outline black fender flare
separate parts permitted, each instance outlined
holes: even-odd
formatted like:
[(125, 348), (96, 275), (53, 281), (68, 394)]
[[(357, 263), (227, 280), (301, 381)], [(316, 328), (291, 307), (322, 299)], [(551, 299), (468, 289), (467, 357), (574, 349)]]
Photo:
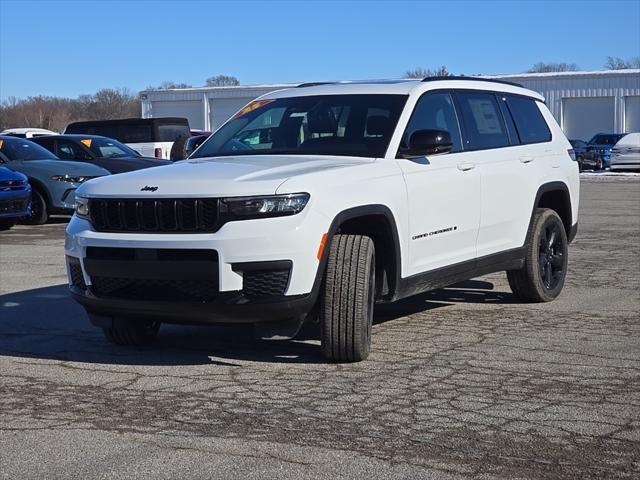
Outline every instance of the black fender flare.
[(328, 258), (329, 248), (333, 237), (344, 222), (361, 217), (376, 215), (385, 217), (389, 225), (393, 249), (391, 253), (394, 257), (392, 262), (395, 267), (395, 274), (389, 280), (394, 283), (389, 286), (389, 297), (393, 297), (400, 284), (401, 270), (401, 251), (397, 225), (393, 213), (387, 206), (380, 204), (367, 204), (346, 209), (338, 213), (333, 219), (326, 234), (327, 235), (324, 247), (319, 262), (311, 294), (316, 301), (320, 291)]
[(538, 188), (531, 212), (529, 225), (527, 231), (524, 246), (528, 245), (530, 238), (535, 214), (541, 199), (544, 194), (553, 191), (558, 191), (562, 192), (568, 205), (568, 209), (567, 213), (569, 217), (569, 221), (565, 228), (567, 233), (568, 241), (571, 242), (575, 236), (577, 228), (573, 228), (572, 207), (570, 191), (566, 183), (561, 181), (554, 181), (543, 184)]

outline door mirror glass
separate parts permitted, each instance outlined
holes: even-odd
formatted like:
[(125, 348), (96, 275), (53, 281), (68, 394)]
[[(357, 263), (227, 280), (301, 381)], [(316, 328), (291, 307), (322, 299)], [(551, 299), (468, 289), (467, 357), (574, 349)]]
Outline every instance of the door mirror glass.
[(448, 131), (440, 130), (416, 130), (410, 135), (408, 148), (402, 149), (400, 153), (404, 156), (422, 156), (451, 152), (453, 146), (451, 137)]

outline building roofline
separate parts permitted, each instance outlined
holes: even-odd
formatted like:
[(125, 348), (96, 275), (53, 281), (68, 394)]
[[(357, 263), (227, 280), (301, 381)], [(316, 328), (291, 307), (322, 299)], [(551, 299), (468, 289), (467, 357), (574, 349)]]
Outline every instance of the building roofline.
[[(275, 90), (323, 84), (362, 84), (399, 83), (412, 80), (418, 82), (422, 79), (389, 79), (381, 80), (372, 80), (339, 81), (329, 82), (299, 82), (293, 83), (259, 84), (231, 86), (216, 86), (210, 87), (206, 86), (185, 88), (149, 90), (139, 91), (139, 95), (150, 95), (168, 93), (197, 93), (263, 90)], [(564, 78), (608, 76), (635, 75), (640, 75), (640, 69), (625, 69), (620, 70), (577, 71), (565, 72), (523, 73), (484, 75), (472, 75), (461, 77), (443, 77), (431, 80), (466, 80), (487, 81), (496, 80), (506, 82), (510, 80), (518, 81), (529, 79)]]
[(546, 78), (567, 77), (590, 76), (605, 76), (628, 75), (640, 74), (640, 69), (624, 69), (620, 70), (608, 70), (586, 71), (551, 72), (535, 73), (495, 74), (497, 75), (481, 75), (484, 77), (499, 79), (506, 78)]

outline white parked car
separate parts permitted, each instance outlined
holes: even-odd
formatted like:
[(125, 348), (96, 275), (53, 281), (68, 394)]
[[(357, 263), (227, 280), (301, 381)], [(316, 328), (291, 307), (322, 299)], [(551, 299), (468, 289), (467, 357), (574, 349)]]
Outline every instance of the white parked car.
[(619, 140), (612, 149), (611, 154), (610, 170), (612, 171), (627, 170), (640, 170), (640, 133), (629, 133)]
[(0, 135), (11, 136), (28, 139), (40, 136), (53, 135), (57, 135), (57, 132), (45, 129), (37, 128), (32, 128), (12, 128), (3, 130)]
[(559, 296), (567, 275), (568, 247), (578, 228), (579, 174), (573, 150), (539, 94), (513, 84), (469, 78), (430, 78), (420, 81), (319, 84), (269, 93), (240, 110), (186, 160), (172, 165), (92, 180), (76, 191), (77, 211), (66, 231), (65, 247), (71, 295), (84, 306), (93, 324), (102, 327), (107, 337), (116, 344), (139, 344), (155, 337), (161, 323), (253, 323), (260, 338), (293, 338), (306, 318), (320, 318), (322, 353), (333, 361), (360, 361), (369, 355), (374, 304), (391, 301), (488, 273), (506, 270), (513, 293), (521, 301), (546, 302)]

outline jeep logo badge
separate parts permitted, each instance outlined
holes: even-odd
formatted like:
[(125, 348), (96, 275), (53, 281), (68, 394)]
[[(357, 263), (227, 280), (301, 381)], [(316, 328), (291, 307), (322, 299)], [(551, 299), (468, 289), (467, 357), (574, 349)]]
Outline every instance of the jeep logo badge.
[(158, 188), (157, 186), (150, 186), (146, 185), (139, 190), (142, 191), (147, 191), (154, 192), (159, 189)]

